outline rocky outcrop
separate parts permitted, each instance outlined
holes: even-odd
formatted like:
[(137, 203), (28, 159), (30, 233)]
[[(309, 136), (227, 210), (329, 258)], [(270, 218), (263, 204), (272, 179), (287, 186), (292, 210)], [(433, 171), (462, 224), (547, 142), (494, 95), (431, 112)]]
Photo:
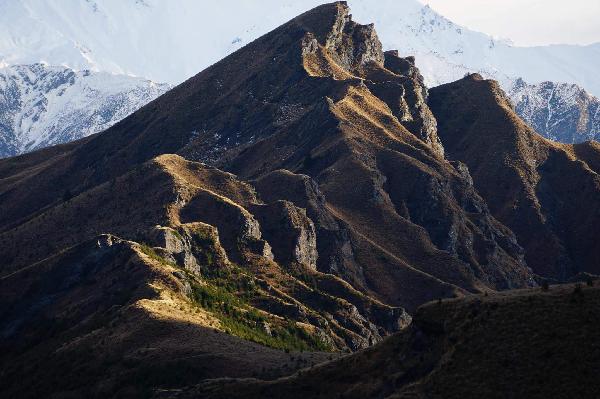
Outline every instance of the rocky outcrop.
[[(304, 27), (317, 43), (322, 44), (329, 54), (337, 64), (348, 72), (356, 71), (370, 63), (383, 64), (384, 58), (381, 43), (378, 38), (373, 24), (367, 25), (360, 25), (352, 20), (349, 9), (346, 2), (337, 2), (321, 6), (296, 18), (293, 22)], [(312, 51), (316, 51), (318, 47), (313, 44)]]
[(207, 270), (222, 269), (229, 266), (229, 261), (226, 251), (221, 245), (217, 228), (201, 222), (182, 224), (178, 229), (169, 227), (157, 226), (147, 233), (148, 241), (162, 257), (171, 262), (180, 265), (190, 272), (200, 275)]
[(287, 201), (277, 201), (266, 205), (256, 205), (250, 208), (251, 211), (259, 221), (265, 238), (271, 246), (276, 261), (281, 264), (288, 264), (293, 261), (315, 270), (318, 255), (317, 251), (315, 227), (311, 219), (306, 216), (306, 211)]
[(246, 209), (228, 199), (206, 190), (201, 190), (180, 211), (181, 222), (187, 223), (201, 221), (214, 226), (218, 229), (220, 238), (225, 248), (233, 259), (240, 260), (244, 255), (244, 251), (248, 250), (268, 258), (273, 258), (269, 244), (263, 240), (259, 223)]
[(424, 82), (424, 78), (416, 66), (414, 57), (401, 58), (395, 50), (385, 52), (385, 68), (400, 76), (404, 77), (397, 86), (402, 86), (401, 91), (396, 88), (387, 81), (383, 86), (389, 92), (400, 97), (390, 102), (386, 101), (383, 97), (376, 93), (377, 96), (384, 99), (393, 112), (407, 129), (411, 132), (434, 148), (436, 152), (443, 156), (444, 150), (437, 134), (437, 122), (427, 104), (428, 94), (428, 90)]
[(298, 207), (306, 209), (307, 216), (313, 221), (316, 229), (316, 237), (318, 258), (316, 263), (319, 271), (340, 274), (352, 280), (359, 281), (364, 280), (360, 267), (357, 263), (352, 252), (352, 246), (349, 233), (342, 222), (338, 219), (327, 209), (325, 198), (319, 189), (318, 183), (307, 175), (295, 174), (286, 170), (278, 170), (268, 174), (253, 182), (260, 196), (267, 201), (272, 201), (277, 198), (292, 202)]

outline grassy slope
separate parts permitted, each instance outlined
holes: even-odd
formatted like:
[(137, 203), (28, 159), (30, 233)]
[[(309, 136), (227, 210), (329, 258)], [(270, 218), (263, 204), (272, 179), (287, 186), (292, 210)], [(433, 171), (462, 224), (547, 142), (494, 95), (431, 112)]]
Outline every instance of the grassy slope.
[(226, 398), (332, 398), (479, 398), (548, 398), (593, 398), (600, 388), (596, 373), (600, 364), (600, 288), (570, 286), (552, 286), (550, 291), (523, 290), (485, 296), (475, 296), (427, 304), (419, 309), (410, 328), (376, 346), (341, 359), (301, 371), (293, 376), (270, 382), (251, 381), (223, 381), (208, 383), (187, 392), (188, 397)]

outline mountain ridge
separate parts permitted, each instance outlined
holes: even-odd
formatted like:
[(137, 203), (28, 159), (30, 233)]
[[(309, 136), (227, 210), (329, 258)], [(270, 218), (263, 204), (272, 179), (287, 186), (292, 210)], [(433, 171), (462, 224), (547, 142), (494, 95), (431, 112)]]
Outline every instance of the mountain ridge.
[[(186, 28), (207, 12), (191, 2), (175, 10), (164, 10), (159, 2), (81, 2), (73, 0), (70, 4), (22, 0), (4, 4), (5, 30), (0, 32), (0, 64), (38, 63), (68, 65), (76, 70), (92, 70), (134, 75), (177, 83), (235, 50), (291, 17), (306, 6), (290, 2), (273, 4), (262, 2), (260, 6), (224, 3), (212, 12), (217, 13), (215, 20), (227, 19), (230, 24), (205, 24), (193, 30)], [(570, 47), (553, 46), (523, 49), (455, 24), (417, 1), (390, 2), (371, 3), (357, 0), (351, 3), (358, 18), (376, 22), (386, 49), (398, 49), (401, 54), (414, 56), (428, 86), (435, 86), (459, 79), (467, 73), (477, 72), (488, 78), (499, 80), (512, 98), (520, 115), (546, 137), (563, 142), (576, 143), (596, 138), (598, 122), (597, 97), (587, 98), (582, 87), (595, 94), (594, 80), (588, 76), (596, 62), (594, 46), (574, 50)], [(122, 112), (109, 123), (98, 121), (98, 115), (82, 115), (78, 105), (64, 105), (55, 98), (50, 101), (62, 113), (60, 125), (41, 125), (33, 136), (48, 134), (56, 137), (33, 145), (45, 145), (72, 140), (101, 130), (128, 113)], [(26, 134), (12, 127), (2, 134), (4, 157), (29, 150), (14, 136)], [(165, 90), (148, 88), (146, 93), (138, 93), (133, 105), (126, 107), (129, 113)], [(150, 26), (161, 26), (172, 34), (159, 38), (147, 31)], [(576, 83), (580, 86), (564, 89), (565, 83), (554, 83), (557, 89), (549, 91), (545, 80)], [(133, 80), (117, 90), (119, 96), (130, 96)], [(262, 7), (269, 8), (268, 17), (252, 18)], [(203, 40), (208, 34), (222, 38), (217, 44)], [(87, 87), (81, 87), (77, 96), (85, 102)], [(19, 119), (19, 112), (40, 113), (26, 108), (7, 118)], [(30, 24), (33, 28), (23, 33), (18, 24)], [(34, 90), (22, 82), (18, 90), (25, 92)], [(166, 67), (160, 58), (177, 59)], [(142, 37), (153, 37), (151, 49)], [(115, 112), (103, 104), (88, 104), (97, 107)], [(226, 12), (236, 6), (240, 12), (234, 15)], [(34, 96), (48, 100), (43, 90)], [(201, 51), (188, 51), (192, 46), (196, 48), (201, 43)], [(552, 53), (552, 62), (547, 61), (548, 52)], [(106, 42), (112, 42), (110, 53)], [(3, 107), (11, 107), (9, 99)], [(173, 47), (173, 40), (180, 44)], [(47, 133), (56, 130), (62, 133)]]
[[(556, 143), (542, 137), (517, 117), (508, 98), (496, 82), (483, 79), (480, 75), (474, 74), (459, 81), (432, 89), (431, 106), (435, 116), (443, 122), (440, 127), (440, 136), (447, 150), (449, 158), (465, 162), (473, 173), (474, 184), (488, 203), (493, 214), (509, 226), (517, 235), (519, 242), (525, 247), (527, 262), (536, 273), (564, 281), (570, 275), (585, 271), (598, 274), (594, 261), (587, 257), (594, 252), (594, 246), (585, 237), (594, 237), (595, 227), (583, 221), (590, 218), (590, 210), (595, 208), (589, 201), (596, 201), (596, 191), (600, 183), (593, 161), (600, 156), (593, 142), (575, 145)], [(590, 157), (584, 161), (579, 159), (579, 148), (588, 148)], [(472, 93), (478, 93), (479, 103), (474, 103), (464, 99)], [(453, 116), (458, 112), (469, 116), (460, 120)], [(538, 225), (534, 235), (529, 227)], [(569, 179), (562, 178), (561, 173), (568, 174)], [(579, 228), (586, 230), (580, 233)]]
[[(429, 91), (413, 59), (384, 49), (373, 26), (353, 22), (347, 2), (334, 2), (301, 14), (184, 82), (100, 134), (0, 161), (0, 267), (2, 344), (0, 384), (9, 394), (35, 398), (48, 392), (78, 396), (147, 396), (178, 392), (201, 381), (226, 377), (272, 380), (346, 352), (359, 351), (394, 335), (392, 343), (420, 322), (420, 306), (428, 302), (470, 304), (478, 294), (495, 301), (500, 290), (537, 287), (543, 279), (575, 279), (582, 271), (595, 272), (592, 248), (598, 210), (600, 149), (596, 144), (570, 145), (549, 142), (526, 125), (516, 114), (499, 84), (475, 75)], [(542, 252), (520, 228), (533, 220), (534, 233), (549, 233), (544, 252), (562, 255), (556, 263), (528, 263)], [(564, 206), (564, 195), (579, 185), (575, 212)], [(471, 306), (459, 307), (456, 330), (460, 335)], [(496, 181), (508, 175), (508, 189)], [(569, 266), (585, 259), (583, 270)]]

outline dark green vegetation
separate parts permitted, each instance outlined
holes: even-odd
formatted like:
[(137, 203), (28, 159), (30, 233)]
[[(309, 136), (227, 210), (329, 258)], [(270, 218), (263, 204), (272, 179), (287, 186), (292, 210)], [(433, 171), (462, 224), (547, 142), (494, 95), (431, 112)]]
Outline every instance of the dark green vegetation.
[(266, 317), (264, 313), (250, 306), (248, 301), (258, 295), (257, 284), (253, 278), (236, 267), (232, 270), (222, 270), (205, 273), (201, 282), (194, 279), (191, 284), (193, 301), (199, 306), (210, 311), (217, 317), (226, 333), (277, 349), (290, 351), (331, 351), (333, 348), (289, 319), (275, 319)]

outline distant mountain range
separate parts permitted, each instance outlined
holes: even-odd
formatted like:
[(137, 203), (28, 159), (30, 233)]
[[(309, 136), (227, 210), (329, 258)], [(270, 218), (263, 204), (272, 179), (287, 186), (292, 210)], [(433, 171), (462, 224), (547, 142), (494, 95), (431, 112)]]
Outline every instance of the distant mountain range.
[(565, 143), (577, 143), (590, 140), (600, 140), (600, 100), (596, 97), (592, 96), (579, 86), (574, 84), (545, 82), (535, 85), (528, 84), (521, 79), (517, 79), (508, 93), (515, 106), (517, 113), (539, 133), (550, 139)]
[[(306, 9), (318, 4), (320, 0), (243, 2), (232, 0), (225, 0), (214, 6), (191, 0), (181, 0), (175, 8), (169, 2), (157, 0), (109, 0), (100, 2), (92, 0), (13, 0), (0, 3), (0, 65), (63, 65), (77, 71), (87, 70), (121, 75), (122, 89), (113, 85), (112, 94), (130, 96), (132, 85), (143, 89), (138, 80), (129, 82), (125, 75), (134, 75), (157, 82), (177, 84)], [(520, 115), (546, 137), (566, 143), (575, 143), (597, 138), (600, 115), (595, 111), (600, 87), (597, 67), (600, 63), (600, 44), (585, 46), (559, 45), (535, 47), (517, 47), (506, 41), (498, 40), (455, 24), (416, 0), (352, 0), (350, 4), (356, 17), (377, 23), (384, 48), (398, 49), (401, 55), (413, 55), (429, 87), (456, 80), (468, 73), (476, 72), (487, 78), (497, 79), (510, 95)], [(0, 154), (11, 155), (51, 143), (66, 141), (99, 131), (111, 123), (98, 123), (93, 115), (77, 115), (68, 109), (61, 120), (55, 122), (54, 131), (72, 131), (78, 133), (58, 134), (53, 132), (33, 133), (33, 141), (17, 130), (2, 132)], [(156, 95), (158, 86), (147, 85), (148, 94), (131, 101), (131, 106), (114, 115), (112, 123)], [(13, 105), (0, 104), (5, 109), (11, 107), (12, 119), (30, 111), (25, 107), (17, 109)], [(59, 109), (63, 104), (48, 97), (48, 107)], [(36, 142), (37, 135), (57, 138)], [(23, 136), (22, 142), (15, 143), (15, 135)], [(548, 90), (548, 85), (556, 86), (560, 90)], [(45, 130), (47, 126), (40, 124), (38, 129)]]
[(0, 156), (8, 156), (30, 151), (51, 145), (68, 142), (106, 129), (139, 108), (168, 90), (170, 86), (166, 84), (156, 84), (148, 80), (121, 75), (115, 75), (103, 72), (75, 71), (65, 67), (50, 67), (40, 64), (0, 67)]

